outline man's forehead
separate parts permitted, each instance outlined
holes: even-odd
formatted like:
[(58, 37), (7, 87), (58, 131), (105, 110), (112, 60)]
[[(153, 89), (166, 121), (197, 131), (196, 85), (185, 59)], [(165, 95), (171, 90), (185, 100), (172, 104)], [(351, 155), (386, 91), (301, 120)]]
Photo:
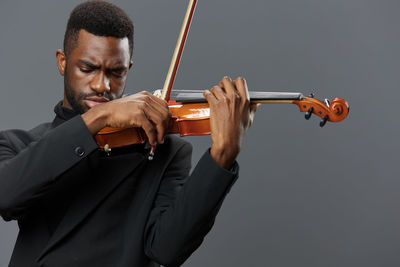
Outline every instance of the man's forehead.
[(109, 57), (107, 56), (117, 57), (124, 60), (130, 60), (129, 42), (127, 37), (122, 38), (99, 36), (90, 33), (85, 30), (80, 30), (74, 53), (75, 52), (89, 56), (99, 57), (97, 56)]

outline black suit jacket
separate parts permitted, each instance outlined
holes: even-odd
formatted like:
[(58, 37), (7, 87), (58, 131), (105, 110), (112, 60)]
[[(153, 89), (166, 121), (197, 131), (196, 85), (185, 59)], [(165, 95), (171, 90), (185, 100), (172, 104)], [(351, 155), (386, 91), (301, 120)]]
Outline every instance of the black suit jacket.
[[(97, 145), (79, 114), (66, 121), (58, 116), (52, 123), (42, 124), (30, 131), (16, 130), (8, 130), (0, 133), (0, 215), (6, 220), (17, 220), (20, 230), (10, 263), (10, 266), (158, 266), (180, 266), (200, 244), (211, 227), (224, 198), (237, 177), (238, 167), (236, 163), (231, 171), (220, 168), (206, 151), (190, 176), (191, 145), (179, 138), (171, 136), (167, 137), (164, 144), (157, 147), (156, 155), (153, 161), (148, 161), (142, 149), (126, 151), (107, 158)], [(118, 199), (120, 190), (132, 190), (129, 201)], [(112, 201), (122, 204), (115, 208), (106, 207)], [(113, 236), (114, 230), (101, 233), (99, 229), (116, 229), (117, 236)], [(133, 186), (126, 188), (127, 180)], [(122, 219), (118, 216), (123, 210), (124, 215)], [(117, 247), (119, 251), (113, 251), (112, 247)], [(104, 238), (111, 241), (104, 243)]]

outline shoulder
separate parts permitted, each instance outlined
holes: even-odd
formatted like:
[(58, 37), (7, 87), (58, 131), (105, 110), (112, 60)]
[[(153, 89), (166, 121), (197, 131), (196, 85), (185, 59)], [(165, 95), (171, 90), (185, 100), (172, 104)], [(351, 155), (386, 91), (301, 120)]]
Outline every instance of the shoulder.
[(30, 134), (39, 138), (40, 138), (47, 133), (46, 132), (52, 128), (52, 123), (48, 122), (47, 123), (43, 123), (39, 125), (28, 131)]
[(14, 129), (7, 130), (3, 131), (0, 131), (0, 146), (7, 146), (12, 147), (15, 152), (20, 151), (32, 142), (37, 141), (44, 136), (49, 129), (51, 129), (51, 123), (43, 123), (30, 130)]

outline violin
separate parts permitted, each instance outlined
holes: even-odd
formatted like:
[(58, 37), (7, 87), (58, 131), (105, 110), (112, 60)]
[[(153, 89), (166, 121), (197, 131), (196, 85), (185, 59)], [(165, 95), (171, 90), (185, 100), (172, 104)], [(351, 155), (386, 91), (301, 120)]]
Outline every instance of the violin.
[[(162, 90), (156, 90), (154, 94), (159, 97), (167, 101), (172, 117), (167, 134), (178, 134), (181, 136), (206, 135), (211, 134), (210, 127), (210, 108), (203, 95), (203, 90), (172, 90), (173, 85), (188, 33), (197, 2), (197, 0), (190, 0), (185, 16), (184, 20), (166, 79)], [(326, 98), (324, 102), (314, 98), (312, 94), (306, 98), (302, 93), (282, 92), (257, 92), (249, 91), (250, 103), (285, 103), (296, 104), (299, 108), (301, 112), (305, 112), (305, 117), (308, 121), (313, 113), (321, 119), (319, 126), (323, 127), (327, 121), (334, 122), (339, 122), (345, 119), (349, 112), (349, 105), (343, 98), (335, 98), (330, 102)], [(115, 128), (107, 127), (98, 132), (94, 137), (100, 148), (104, 149), (107, 153), (111, 152), (111, 149), (135, 144), (142, 144), (146, 142), (147, 138), (143, 130), (139, 127), (132, 126), (123, 128)], [(155, 146), (152, 146), (149, 156), (149, 160), (153, 160)]]

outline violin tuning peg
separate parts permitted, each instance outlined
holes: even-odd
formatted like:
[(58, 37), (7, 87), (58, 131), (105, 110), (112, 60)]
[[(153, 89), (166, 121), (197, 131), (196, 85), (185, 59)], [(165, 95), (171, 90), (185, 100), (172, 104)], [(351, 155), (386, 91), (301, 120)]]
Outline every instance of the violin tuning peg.
[(330, 101), (329, 100), (325, 98), (325, 100), (324, 101), (328, 108), (329, 106), (330, 108)]
[(310, 93), (309, 97), (312, 98), (314, 98), (314, 93)]
[(308, 120), (309, 120), (311, 116), (313, 111), (313, 107), (312, 107), (310, 108), (309, 108), (305, 114), (305, 119)]
[(324, 116), (320, 122), (320, 127), (323, 127), (326, 123), (329, 117), (328, 116), (327, 114), (326, 116)]

